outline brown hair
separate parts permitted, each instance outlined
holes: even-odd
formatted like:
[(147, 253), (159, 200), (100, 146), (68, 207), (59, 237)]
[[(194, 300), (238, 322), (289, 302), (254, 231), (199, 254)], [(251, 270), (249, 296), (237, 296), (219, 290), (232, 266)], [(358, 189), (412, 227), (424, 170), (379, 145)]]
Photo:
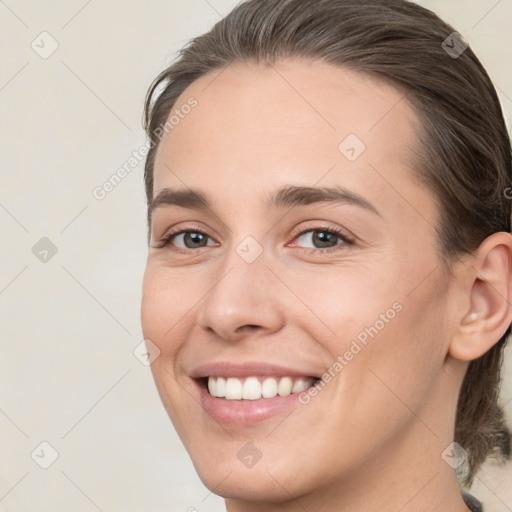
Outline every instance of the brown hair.
[[(433, 192), (439, 204), (442, 219), (437, 229), (440, 254), (447, 265), (462, 255), (473, 252), (487, 236), (499, 231), (510, 231), (511, 205), (504, 192), (512, 180), (511, 146), (497, 94), (487, 73), (471, 49), (463, 46), (454, 29), (429, 10), (404, 0), (251, 0), (240, 4), (206, 33), (192, 40), (180, 53), (178, 58), (154, 80), (147, 94), (145, 108), (145, 128), (152, 144), (145, 165), (145, 181), (148, 206), (153, 196), (153, 167), (161, 131), (178, 97), (196, 79), (232, 64), (252, 61), (271, 64), (285, 58), (304, 57), (346, 67), (386, 81), (402, 92), (416, 111), (421, 122), (421, 150), (417, 171), (419, 179)], [(461, 388), (457, 409), (454, 438), (468, 453), (466, 472), (460, 476), (464, 484), (471, 484), (474, 474), (489, 454), (510, 456), (511, 439), (498, 399), (503, 351), (511, 327), (485, 355), (470, 363)], [(465, 50), (459, 55), (449, 53), (450, 48)]]

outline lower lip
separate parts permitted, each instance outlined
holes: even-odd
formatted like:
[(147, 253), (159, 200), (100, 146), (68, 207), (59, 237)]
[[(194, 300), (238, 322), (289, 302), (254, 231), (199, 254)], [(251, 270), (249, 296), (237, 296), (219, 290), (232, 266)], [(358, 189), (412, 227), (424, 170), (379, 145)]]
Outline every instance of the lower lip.
[(287, 396), (277, 396), (273, 398), (269, 398), (254, 400), (228, 400), (223, 398), (213, 397), (207, 390), (201, 382), (195, 381), (199, 389), (201, 403), (206, 413), (210, 415), (213, 419), (220, 423), (242, 426), (250, 426), (258, 423), (275, 416), (295, 406), (300, 405), (298, 399), (299, 393), (294, 393)]

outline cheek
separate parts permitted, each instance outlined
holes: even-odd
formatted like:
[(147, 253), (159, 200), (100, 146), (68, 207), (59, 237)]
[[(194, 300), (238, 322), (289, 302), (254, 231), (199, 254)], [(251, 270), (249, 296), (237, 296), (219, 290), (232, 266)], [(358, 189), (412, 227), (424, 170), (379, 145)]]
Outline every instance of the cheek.
[[(176, 274), (169, 269), (149, 264), (144, 275), (141, 309), (141, 321), (144, 337), (149, 339), (158, 346), (161, 352), (167, 355), (176, 351), (179, 340), (184, 339), (182, 334), (192, 310), (197, 303), (200, 295), (198, 286), (192, 283), (187, 286), (183, 286), (183, 282)], [(190, 274), (187, 279), (190, 283)]]
[(376, 330), (380, 333), (400, 315), (396, 308), (401, 309), (399, 298), (394, 285), (390, 284), (391, 279), (382, 277), (390, 274), (394, 269), (369, 269), (353, 264), (338, 268), (325, 268), (307, 272), (301, 272), (299, 277), (291, 276), (294, 292), (300, 301), (290, 302), (290, 313), (297, 312), (297, 323), (302, 323), (302, 328), (309, 331), (312, 339), (327, 346), (332, 354), (338, 355), (349, 349), (350, 342), (356, 338), (363, 342), (374, 335)]
[(144, 339), (148, 339), (158, 347), (160, 354), (152, 363), (150, 367), (158, 393), (164, 407), (180, 438), (187, 442), (188, 437), (190, 412), (186, 412), (190, 406), (184, 398), (185, 394), (177, 382), (177, 375), (178, 355), (187, 329), (186, 318), (187, 306), (184, 299), (182, 287), (173, 286), (173, 280), (169, 277), (170, 272), (148, 267), (144, 275), (143, 292), (141, 307), (141, 322)]
[(374, 317), (361, 326), (355, 340), (362, 333), (366, 344), (357, 356), (358, 362), (346, 372), (348, 390), (356, 396), (362, 392), (361, 375), (365, 375), (367, 397), (361, 399), (361, 403), (371, 404), (377, 416), (391, 404), (396, 406), (395, 418), (405, 419), (410, 415), (409, 409), (418, 412), (426, 405), (434, 392), (436, 384), (442, 371), (446, 354), (447, 338), (445, 323), (445, 302), (439, 295), (438, 290), (443, 286), (432, 284), (409, 295), (394, 294), (396, 307), (391, 315), (389, 310), (384, 310), (388, 305), (384, 300), (380, 309), (373, 309)]
[[(444, 284), (435, 275), (411, 293), (412, 284), (416, 278), (413, 268), (407, 273), (408, 279), (403, 279), (404, 271), (392, 267), (378, 272), (344, 269), (333, 279), (332, 268), (329, 275), (304, 276), (294, 289), (299, 297), (308, 298), (304, 301), (310, 310), (299, 320), (302, 330), (309, 332), (310, 336), (326, 348), (332, 359), (331, 373), (342, 376), (337, 381), (341, 400), (351, 403), (358, 409), (361, 404), (363, 417), (371, 409), (379, 416), (391, 401), (395, 400), (399, 408), (403, 406), (397, 396), (411, 407), (421, 407), (427, 398), (444, 362), (447, 337), (444, 318), (445, 302), (441, 294)], [(341, 363), (334, 367), (336, 360)]]
[[(178, 382), (180, 378), (180, 354), (194, 323), (194, 312), (204, 291), (199, 282), (193, 282), (193, 274), (189, 271), (181, 279), (177, 271), (150, 262), (147, 267), (144, 276), (141, 306), (141, 321), (144, 338), (148, 339), (158, 347), (160, 354), (151, 365), (151, 369), (155, 383), (161, 399), (171, 419), (178, 431), (182, 433), (181, 420), (190, 416), (184, 412), (192, 405), (186, 400), (187, 394)], [(178, 417), (176, 411), (182, 411)]]

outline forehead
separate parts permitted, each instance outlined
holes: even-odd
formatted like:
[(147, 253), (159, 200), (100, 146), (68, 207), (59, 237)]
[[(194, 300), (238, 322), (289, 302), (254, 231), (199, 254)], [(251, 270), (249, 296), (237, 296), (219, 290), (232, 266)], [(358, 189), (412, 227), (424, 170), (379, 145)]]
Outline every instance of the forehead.
[[(387, 198), (402, 192), (414, 202), (414, 195), (425, 191), (408, 191), (412, 186), (413, 150), (418, 143), (414, 128), (419, 126), (418, 118), (403, 93), (386, 83), (364, 74), (322, 62), (293, 59), (270, 65), (250, 63), (236, 64), (208, 74), (193, 82), (181, 95), (173, 108), (174, 120), (171, 130), (164, 135), (156, 155), (154, 177), (154, 195), (166, 187), (190, 187), (198, 188), (215, 185), (217, 193), (224, 193), (224, 199), (240, 197), (242, 185), (248, 201), (252, 200), (255, 190), (264, 191), (284, 182), (310, 186), (318, 183), (325, 186), (336, 183), (377, 196), (385, 192)], [(195, 108), (183, 108), (192, 98)]]

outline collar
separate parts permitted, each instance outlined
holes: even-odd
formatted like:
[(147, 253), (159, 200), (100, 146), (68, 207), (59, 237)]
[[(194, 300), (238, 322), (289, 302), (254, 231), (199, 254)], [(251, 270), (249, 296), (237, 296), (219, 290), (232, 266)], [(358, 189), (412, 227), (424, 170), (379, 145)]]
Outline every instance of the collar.
[(462, 497), (466, 505), (471, 511), (472, 512), (483, 512), (483, 506), (481, 502), (479, 500), (469, 493), (465, 491), (462, 491)]

